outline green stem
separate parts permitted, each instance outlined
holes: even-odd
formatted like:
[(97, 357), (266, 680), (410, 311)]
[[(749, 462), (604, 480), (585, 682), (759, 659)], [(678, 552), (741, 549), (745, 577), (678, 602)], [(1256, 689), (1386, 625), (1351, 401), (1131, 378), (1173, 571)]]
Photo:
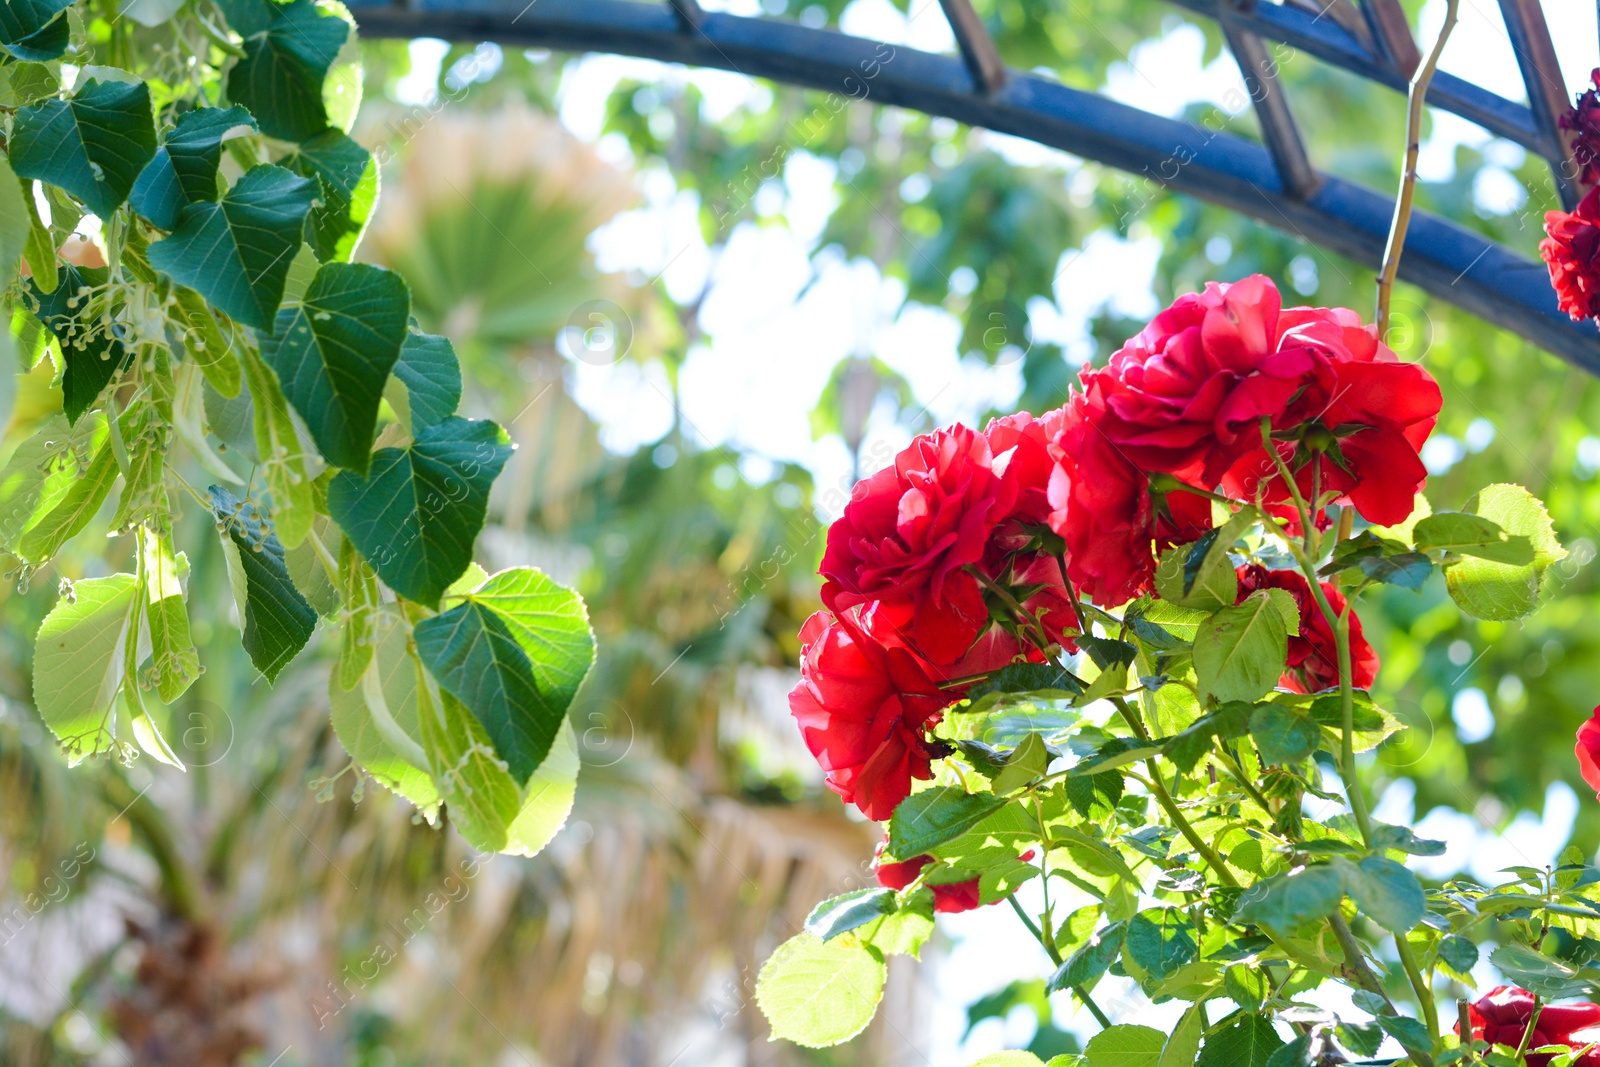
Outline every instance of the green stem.
[(1228, 772), (1263, 810), (1272, 813), (1273, 810), (1267, 799), (1251, 781), (1241, 766), (1223, 744), (1219, 738), (1213, 737), (1213, 745), (1215, 753)]
[(1515, 1060), (1519, 1063), (1526, 1063), (1525, 1057), (1542, 1010), (1542, 1002), (1540, 996), (1535, 994), (1530, 1018), (1515, 1054)]

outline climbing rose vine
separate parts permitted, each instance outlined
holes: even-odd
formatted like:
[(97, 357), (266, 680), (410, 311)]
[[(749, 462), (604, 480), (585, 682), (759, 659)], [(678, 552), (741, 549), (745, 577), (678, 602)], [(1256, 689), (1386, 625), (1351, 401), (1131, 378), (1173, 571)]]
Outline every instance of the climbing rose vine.
[[(861, 482), (829, 533), (821, 565), (823, 609), (806, 622), (791, 712), (831, 791), (886, 829), (864, 883), (822, 903), (764, 966), (756, 992), (775, 1036), (813, 1047), (847, 1041), (872, 1019), (890, 954), (918, 955), (938, 915), (1005, 903), (1055, 964), (1043, 990), (1079, 1000), (1102, 1026), (1084, 1050), (1090, 1067), (1297, 1067), (1372, 1056), (1387, 1036), (1418, 1067), (1476, 1058), (1512, 1067), (1524, 1033), (1537, 1034), (1535, 1067), (1568, 1067), (1586, 1051), (1595, 1006), (1545, 1005), (1588, 991), (1600, 875), (1572, 851), (1555, 871), (1525, 870), (1492, 891), (1463, 880), (1428, 886), (1405, 866), (1409, 855), (1438, 855), (1445, 846), (1371, 817), (1361, 785), (1361, 756), (1404, 727), (1368, 693), (1381, 667), (1357, 611), (1363, 595), (1386, 585), (1418, 591), (1438, 573), (1462, 611), (1479, 619), (1513, 620), (1537, 608), (1547, 567), (1564, 555), (1543, 506), (1517, 486), (1491, 485), (1454, 510), (1430, 509), (1419, 452), (1440, 414), (1441, 391), (1423, 367), (1402, 361), (1349, 309), (1285, 308), (1271, 280), (1257, 275), (1181, 297), (1099, 368), (1087, 369), (1059, 409), (1000, 417), (981, 432), (958, 424), (918, 437), (886, 468)], [(1478, 941), (1493, 935), (1493, 964), (1516, 983), (1469, 1002)], [(1578, 734), (1583, 772), (1600, 788), (1600, 718)], [(1323, 983), (1345, 984), (1355, 1012), (1311, 1008), (1304, 995)], [(1184, 1004), (1161, 1030), (1139, 1023), (1139, 1004)], [(1108, 973), (1133, 980), (1142, 996), (1096, 1000)], [(1461, 998), (1442, 1019), (1438, 1002), (1453, 987)], [(1038, 1063), (1020, 1051), (987, 1063)]]

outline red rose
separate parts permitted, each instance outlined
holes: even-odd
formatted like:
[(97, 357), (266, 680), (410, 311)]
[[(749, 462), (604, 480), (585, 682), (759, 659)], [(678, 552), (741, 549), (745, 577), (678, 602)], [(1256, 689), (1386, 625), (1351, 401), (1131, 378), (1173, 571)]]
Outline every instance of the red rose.
[(1576, 734), (1577, 740), (1575, 751), (1581, 774), (1586, 783), (1597, 792), (1597, 799), (1600, 799), (1600, 707), (1596, 707), (1590, 720), (1580, 725)]
[[(1294, 692), (1311, 693), (1337, 687), (1339, 683), (1337, 647), (1334, 632), (1312, 594), (1307, 580), (1297, 571), (1268, 569), (1257, 563), (1238, 567), (1238, 600), (1242, 602), (1249, 594), (1262, 589), (1281, 589), (1293, 596), (1300, 613), (1299, 634), (1288, 637), (1287, 669), (1278, 684)], [(1356, 689), (1370, 688), (1379, 667), (1378, 656), (1363, 636), (1360, 620), (1352, 611), (1350, 618), (1351, 684)], [(1342, 613), (1346, 600), (1333, 584), (1324, 582), (1321, 587), (1335, 613)]]
[[(1521, 988), (1501, 985), (1468, 1006), (1473, 1038), (1513, 1048), (1521, 1047), (1533, 1010), (1534, 994)], [(1592, 1043), (1600, 1043), (1600, 1005), (1589, 1003), (1543, 1004), (1528, 1046), (1530, 1050), (1546, 1045), (1565, 1045), (1577, 1050)], [(1546, 1067), (1552, 1057), (1550, 1053), (1541, 1054), (1530, 1051), (1527, 1056), (1528, 1067)], [(1596, 1050), (1579, 1059), (1577, 1067), (1600, 1067), (1600, 1050)]]
[(1146, 471), (1162, 471), (1204, 488), (1214, 487), (1225, 470), (1244, 452), (1259, 445), (1259, 420), (1270, 416), (1276, 425), (1298, 421), (1296, 401), (1322, 368), (1322, 354), (1286, 328), (1278, 290), (1268, 278), (1256, 274), (1233, 284), (1210, 282), (1202, 293), (1183, 295), (1116, 353), (1105, 368), (1085, 373), (1104, 390), (1105, 410), (1097, 424), (1128, 460)]
[(1158, 503), (1151, 495), (1149, 480), (1098, 428), (1097, 418), (1103, 411), (1099, 389), (1087, 394), (1075, 393), (1064, 412), (1062, 426), (1050, 449), (1056, 463), (1048, 488), (1049, 526), (1067, 542), (1068, 576), (1076, 588), (1102, 606), (1115, 606), (1137, 597), (1146, 589), (1155, 568), (1154, 545), (1191, 541), (1210, 528), (1210, 504), (1206, 499), (1184, 492), (1167, 493)]
[[(1302, 496), (1309, 504), (1314, 490), (1335, 491), (1370, 522), (1387, 525), (1402, 522), (1409, 516), (1428, 475), (1418, 453), (1436, 423), (1443, 397), (1436, 382), (1419, 364), (1402, 362), (1352, 310), (1340, 308), (1298, 308), (1285, 311), (1280, 320), (1286, 335), (1326, 356), (1327, 375), (1306, 395), (1315, 401), (1302, 422), (1285, 428), (1274, 446), (1294, 474)], [(1290, 496), (1269, 453), (1259, 445), (1237, 461), (1222, 479), (1225, 492), (1240, 499), (1253, 499), (1262, 483), (1267, 483), (1266, 500), (1278, 513), (1287, 515)]]
[(1585, 186), (1593, 186), (1600, 182), (1600, 103), (1596, 90), (1600, 88), (1600, 67), (1591, 72), (1592, 87), (1583, 91), (1577, 98), (1575, 106), (1560, 118), (1560, 128), (1574, 131), (1573, 146), (1574, 159), (1580, 167), (1578, 181)]
[(827, 785), (848, 803), (855, 803), (868, 818), (886, 821), (900, 801), (910, 794), (912, 780), (931, 778), (931, 761), (942, 754), (941, 748), (926, 737), (926, 731), (940, 720), (942, 709), (962, 694), (941, 691), (916, 657), (904, 648), (885, 644), (848, 612), (835, 616), (822, 611), (811, 616), (802, 629), (801, 680), (790, 693), (789, 705), (808, 747), (826, 773)]
[[(1015, 498), (1011, 510), (1001, 521), (1010, 520), (1010, 525), (1046, 523), (1051, 509), (1048, 500), (1048, 487), (1054, 462), (1050, 454), (1050, 445), (1065, 421), (1065, 408), (1058, 408), (1036, 418), (1026, 411), (992, 420), (984, 431), (997, 468), (1003, 467), (1005, 477), (1014, 486)], [(1025, 543), (1029, 537), (1022, 535), (1019, 543)]]
[(1539, 244), (1540, 254), (1548, 266), (1552, 285), (1557, 295), (1559, 307), (1575, 320), (1600, 318), (1600, 186), (1586, 194), (1573, 212), (1552, 211), (1545, 214), (1545, 230), (1548, 236)]
[(964, 653), (989, 621), (978, 581), (962, 568), (981, 559), (993, 527), (1011, 511), (1016, 487), (995, 468), (987, 438), (960, 424), (918, 437), (897, 456), (893, 465), (858, 483), (842, 516), (830, 526), (820, 572), (825, 580), (820, 596), (834, 613), (874, 599), (899, 600), (916, 604), (915, 630), (920, 650), (930, 658), (946, 664)]

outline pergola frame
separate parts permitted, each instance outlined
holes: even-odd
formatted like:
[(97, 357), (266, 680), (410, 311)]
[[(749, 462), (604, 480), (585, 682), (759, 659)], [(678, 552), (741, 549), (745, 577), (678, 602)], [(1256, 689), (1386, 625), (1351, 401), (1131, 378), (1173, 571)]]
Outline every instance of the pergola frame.
[[(1393, 210), (1392, 191), (1378, 191), (1313, 169), (1277, 75), (1273, 41), (1402, 91), (1420, 59), (1399, 0), (1289, 0), (1173, 0), (1182, 7), (1218, 21), (1246, 80), (1264, 143), (1168, 118), (1007, 67), (968, 0), (939, 0), (960, 48), (960, 57), (935, 54), (781, 20), (704, 11), (695, 0), (347, 0), (363, 34), (370, 37), (427, 37), (567, 51), (616, 53), (724, 70), (928, 113), (1030, 140), (1148, 178), (1162, 185), (1242, 213), (1375, 269), (1380, 265)], [(1400, 277), (1577, 365), (1600, 374), (1600, 335), (1593, 322), (1575, 323), (1559, 310), (1544, 266), (1443, 218), (1418, 211), (1411, 220)], [(1563, 201), (1570, 207), (1576, 196), (1572, 150), (1557, 124), (1570, 98), (1537, 0), (1498, 0), (1532, 106), (1516, 103), (1446, 72), (1435, 75), (1427, 103), (1462, 116), (1548, 160)]]

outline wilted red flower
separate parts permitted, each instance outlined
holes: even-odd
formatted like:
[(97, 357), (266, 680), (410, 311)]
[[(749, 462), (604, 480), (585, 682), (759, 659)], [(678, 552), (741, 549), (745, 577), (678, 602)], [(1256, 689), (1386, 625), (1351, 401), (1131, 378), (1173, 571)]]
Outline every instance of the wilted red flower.
[(1576, 179), (1585, 186), (1593, 186), (1600, 182), (1600, 97), (1596, 94), (1600, 86), (1600, 67), (1591, 72), (1592, 87), (1579, 94), (1575, 106), (1560, 118), (1560, 127), (1574, 132), (1573, 150), (1574, 158), (1580, 169)]
[(1540, 254), (1548, 266), (1552, 285), (1557, 295), (1559, 307), (1575, 321), (1600, 317), (1600, 186), (1586, 193), (1573, 212), (1551, 211), (1545, 214), (1545, 229), (1547, 236), (1539, 245)]
[(1579, 726), (1576, 736), (1577, 740), (1575, 751), (1581, 774), (1586, 783), (1597, 792), (1597, 799), (1600, 799), (1600, 707), (1596, 707), (1590, 719)]
[(1264, 276), (1254, 275), (1232, 284), (1210, 282), (1203, 292), (1183, 295), (1112, 356), (1108, 366), (1085, 373), (1085, 391), (1102, 390), (1105, 407), (1096, 420), (1099, 428), (1129, 461), (1147, 471), (1163, 471), (1202, 488), (1211, 488), (1242, 453), (1260, 445), (1260, 419), (1270, 416), (1274, 426), (1297, 423), (1307, 387), (1326, 369), (1318, 344), (1293, 331), (1293, 312), (1280, 314), (1281, 297), (1274, 283)]
[(830, 526), (821, 568), (823, 601), (834, 613), (874, 599), (906, 601), (917, 608), (914, 623), (919, 651), (937, 662), (947, 663), (963, 655), (989, 621), (978, 581), (961, 568), (981, 560), (993, 527), (1011, 511), (1017, 488), (995, 468), (989, 443), (984, 436), (960, 424), (916, 437), (891, 466), (858, 483), (842, 516)]
[(1062, 426), (1050, 449), (1056, 463), (1048, 488), (1049, 526), (1067, 542), (1068, 577), (1077, 589), (1103, 606), (1115, 606), (1138, 596), (1146, 590), (1155, 569), (1155, 546), (1192, 541), (1210, 528), (1210, 501), (1184, 491), (1152, 495), (1149, 478), (1098, 429), (1098, 418), (1104, 411), (1101, 391), (1092, 387), (1090, 394), (1075, 393), (1064, 411)]
[[(1312, 693), (1336, 687), (1339, 683), (1338, 660), (1335, 634), (1312, 594), (1309, 583), (1298, 571), (1270, 570), (1258, 564), (1247, 564), (1238, 568), (1238, 600), (1242, 601), (1251, 593), (1264, 589), (1281, 589), (1293, 596), (1300, 613), (1299, 634), (1288, 637), (1287, 668), (1279, 684), (1295, 692)], [(1379, 666), (1378, 656), (1364, 637), (1359, 617), (1352, 611), (1350, 618), (1351, 683), (1354, 688), (1365, 689), (1371, 687)], [(1334, 584), (1323, 582), (1321, 587), (1335, 613), (1342, 613), (1346, 604), (1345, 599)]]
[[(1319, 377), (1314, 406), (1306, 412), (1304, 420), (1285, 429), (1273, 445), (1294, 474), (1302, 496), (1309, 501), (1314, 488), (1337, 492), (1370, 522), (1396, 524), (1408, 518), (1428, 475), (1418, 453), (1437, 421), (1443, 398), (1435, 379), (1418, 364), (1400, 361), (1392, 350), (1378, 341), (1374, 327), (1363, 325), (1357, 312), (1341, 308), (1298, 308), (1286, 310), (1279, 321), (1286, 333), (1325, 356), (1327, 376)], [(1263, 482), (1267, 483), (1266, 502), (1279, 505), (1291, 497), (1269, 453), (1259, 444), (1236, 462), (1223, 478), (1224, 491), (1241, 499), (1252, 499)]]
[(802, 629), (801, 680), (791, 692), (788, 701), (804, 740), (826, 774), (827, 786), (872, 819), (884, 821), (910, 792), (912, 780), (931, 778), (931, 761), (943, 754), (941, 747), (927, 738), (927, 730), (940, 721), (942, 709), (963, 694), (942, 691), (910, 650), (878, 639), (856, 614), (847, 611), (834, 616), (822, 611), (811, 616)]
[[(1468, 1006), (1473, 1038), (1513, 1048), (1521, 1048), (1533, 1010), (1535, 996), (1527, 990), (1502, 984)], [(1545, 1067), (1553, 1057), (1550, 1053), (1535, 1053), (1530, 1050), (1549, 1045), (1565, 1045), (1576, 1050), (1600, 1041), (1600, 1005), (1589, 1003), (1547, 1004), (1542, 1005), (1531, 1039), (1527, 1042), (1529, 1067)], [(1600, 1050), (1593, 1050), (1577, 1061), (1577, 1067), (1600, 1067)]]

